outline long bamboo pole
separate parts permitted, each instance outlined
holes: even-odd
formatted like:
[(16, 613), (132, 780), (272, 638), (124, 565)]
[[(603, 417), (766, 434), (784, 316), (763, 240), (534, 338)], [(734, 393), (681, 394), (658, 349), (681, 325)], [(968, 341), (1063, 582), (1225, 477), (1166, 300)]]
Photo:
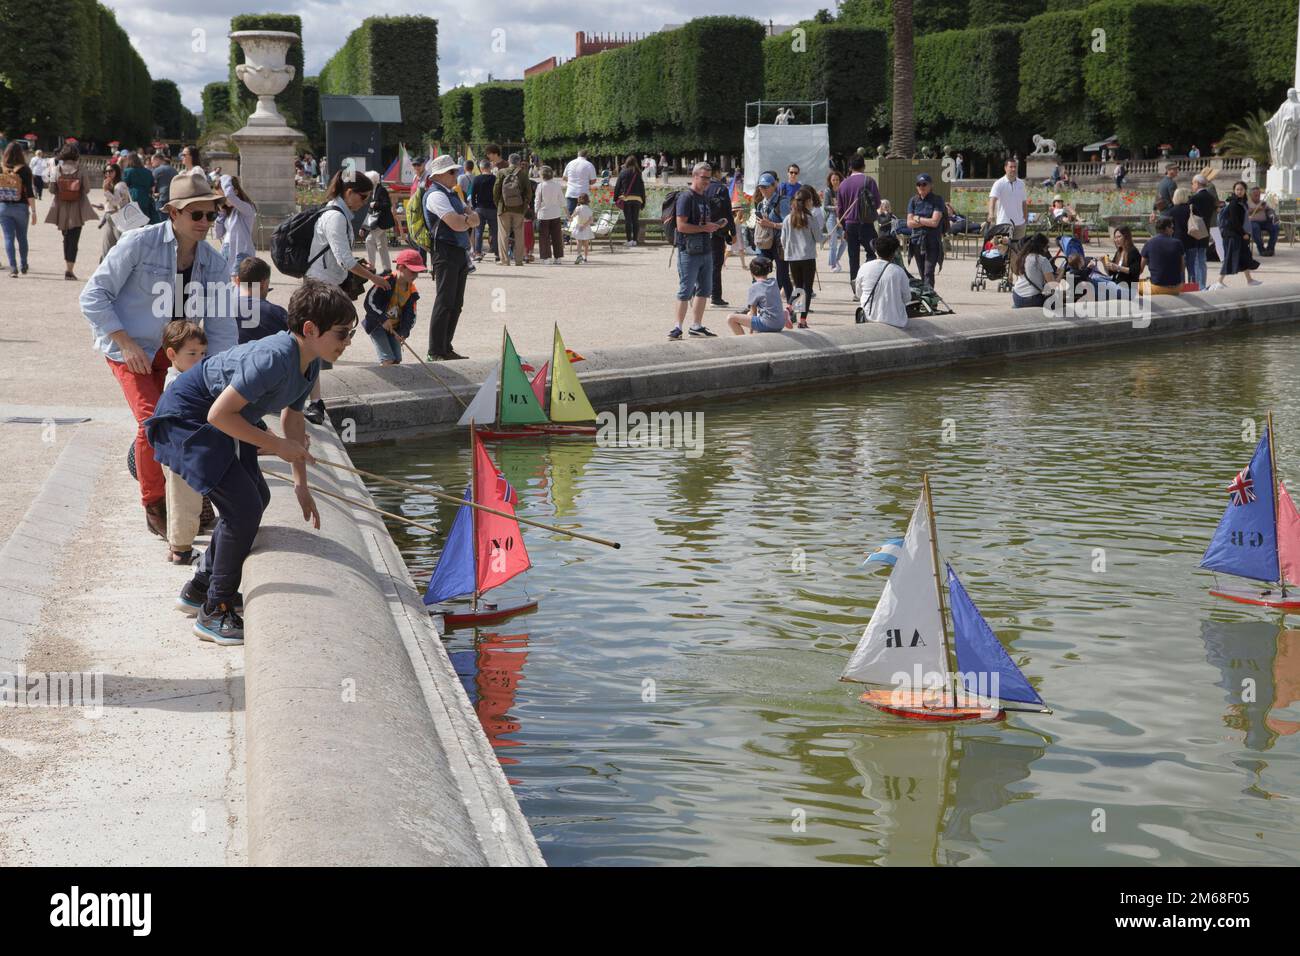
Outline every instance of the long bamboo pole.
[[(470, 502), (476, 502), (477, 476), (474, 420), (471, 416), (468, 429), (470, 457)], [(477, 521), (473, 508), (469, 514), (471, 521), (471, 531), (470, 538), (473, 543), (475, 584), (472, 602), (472, 612), (477, 614), (480, 594), (478, 587), (478, 563), (479, 557), (477, 547)]]
[[(431, 526), (375, 507), (357, 499), (335, 493), (307, 483), (307, 488), (312, 492), (342, 501), (354, 506), (428, 531), (436, 535), (441, 534), (439, 530)], [(291, 483), (293, 479), (277, 473), (261, 470), (264, 476)]]
[(408, 350), (434, 379), (445, 388), (460, 405), (463, 409), (468, 407), (468, 403), (461, 398), (452, 388), (452, 387), (433, 371), (431, 364), (418, 354), (418, 352), (411, 347), (408, 342), (403, 342), (403, 346)]
[(442, 492), (427, 485), (416, 484), (394, 479), (371, 472), (318, 458), (314, 462), (374, 480), (435, 497), (459, 505), (464, 504), (483, 512), (515, 520), (521, 523), (617, 549), (622, 548), (619, 542), (577, 532), (497, 510), (475, 502), (467, 502), (462, 498)]

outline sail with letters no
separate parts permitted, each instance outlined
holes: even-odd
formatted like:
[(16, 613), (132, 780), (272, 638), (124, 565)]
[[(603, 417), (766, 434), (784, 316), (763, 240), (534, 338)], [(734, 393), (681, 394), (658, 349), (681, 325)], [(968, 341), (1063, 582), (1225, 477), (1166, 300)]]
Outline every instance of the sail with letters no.
[(454, 598), (473, 593), (473, 603), (470, 611), (448, 611), (444, 613), (444, 625), (449, 627), (469, 623), (488, 623), (537, 607), (535, 599), (507, 609), (486, 601), (480, 609), (480, 599), (486, 592), (500, 586), (532, 566), (514, 510), (518, 497), (515, 490), (495, 466), (478, 435), (472, 433), (472, 476), (464, 498), (504, 514), (494, 514), (464, 505), (459, 507), (442, 553), (432, 575), (423, 600), (426, 605), (439, 605)]
[[(914, 510), (891, 573), (863, 635), (840, 679), (880, 686), (863, 694), (860, 699), (886, 713), (907, 718), (939, 721), (1001, 719), (1007, 709), (1051, 712), (1011, 658), (978, 610), (950, 565), (946, 565), (947, 589), (941, 585), (934, 516), (927, 475), (923, 477), (923, 492)], [(947, 620), (950, 609), (952, 622), (951, 638)], [(1016, 702), (1028, 707), (1008, 707)]]
[[(1288, 593), (1288, 584), (1300, 587), (1300, 516), (1284, 484), (1277, 479), (1272, 416), (1269, 412), (1265, 430), (1248, 465), (1236, 474), (1226, 485), (1228, 504), (1200, 563), (1200, 567), (1216, 573), (1211, 595), (1237, 603), (1286, 610), (1300, 610), (1300, 596)], [(1219, 584), (1218, 572), (1268, 584)]]

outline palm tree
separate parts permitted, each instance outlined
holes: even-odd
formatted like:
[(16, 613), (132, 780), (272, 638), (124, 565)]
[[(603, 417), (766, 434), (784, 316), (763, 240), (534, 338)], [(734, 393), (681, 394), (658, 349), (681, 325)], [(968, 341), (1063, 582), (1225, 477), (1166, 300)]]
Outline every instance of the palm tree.
[(914, 45), (913, 0), (893, 0), (893, 37), (894, 41), (893, 76), (892, 134), (888, 156), (894, 158), (911, 158), (915, 151), (914, 82)]
[(1269, 136), (1265, 125), (1270, 117), (1268, 110), (1261, 107), (1255, 114), (1248, 116), (1243, 123), (1230, 125), (1219, 143), (1221, 155), (1232, 157), (1253, 157), (1260, 164), (1267, 165), (1270, 161), (1271, 153)]

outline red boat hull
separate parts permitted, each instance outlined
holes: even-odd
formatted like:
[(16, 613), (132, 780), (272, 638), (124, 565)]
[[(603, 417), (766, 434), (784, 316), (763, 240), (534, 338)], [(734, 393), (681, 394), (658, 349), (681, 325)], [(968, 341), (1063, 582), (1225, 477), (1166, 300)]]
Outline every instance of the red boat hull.
[(895, 691), (885, 690), (874, 690), (863, 693), (859, 699), (884, 713), (906, 719), (936, 722), (953, 722), (977, 720), (986, 721), (999, 721), (1005, 719), (1005, 711), (1000, 709), (995, 712), (977, 707), (953, 706), (943, 706), (935, 699), (935, 705), (929, 705), (929, 700), (923, 697), (913, 703), (900, 703)]
[(1243, 589), (1212, 589), (1208, 592), (1213, 596), (1236, 603), (1248, 605), (1265, 607), (1288, 611), (1300, 612), (1300, 595), (1283, 598), (1276, 589)]
[(469, 610), (443, 614), (444, 629), (450, 629), (459, 627), (489, 624), (503, 620), (518, 614), (524, 613), (534, 610), (538, 607), (538, 600), (532, 600), (516, 606), (491, 608), (484, 607), (476, 611)]
[(554, 435), (573, 435), (594, 436), (597, 431), (596, 426), (568, 425), (553, 424), (543, 425), (523, 425), (516, 429), (502, 429), (478, 428), (478, 435), (485, 440), (500, 440), (544, 437)]

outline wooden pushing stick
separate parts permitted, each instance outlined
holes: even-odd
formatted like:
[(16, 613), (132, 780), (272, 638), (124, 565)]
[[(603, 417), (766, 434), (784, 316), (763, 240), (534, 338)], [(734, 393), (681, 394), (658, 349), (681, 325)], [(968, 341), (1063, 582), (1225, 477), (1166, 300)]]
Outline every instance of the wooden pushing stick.
[[(515, 520), (521, 523), (595, 543), (615, 549), (621, 549), (621, 543), (547, 524), (517, 515), (512, 515), (435, 489), (430, 486), (406, 482), (338, 463), (316, 458), (313, 462), (408, 490), (414, 491), (460, 505), (466, 505), (483, 512)], [(398, 518), (405, 521), (410, 519)]]
[(426, 361), (423, 357), (419, 356), (418, 352), (411, 347), (408, 342), (402, 342), (403, 346), (412, 354), (437, 382), (447, 389), (452, 396), (460, 404), (463, 409), (468, 407), (468, 403), (461, 398), (433, 369), (430, 363)]
[[(306, 486), (311, 492), (340, 500), (354, 506), (428, 531), (436, 535), (441, 533), (436, 529), (426, 524), (377, 508), (357, 499), (331, 492), (308, 483)], [(293, 479), (277, 473), (262, 470), (262, 474), (266, 477), (292, 483)]]

